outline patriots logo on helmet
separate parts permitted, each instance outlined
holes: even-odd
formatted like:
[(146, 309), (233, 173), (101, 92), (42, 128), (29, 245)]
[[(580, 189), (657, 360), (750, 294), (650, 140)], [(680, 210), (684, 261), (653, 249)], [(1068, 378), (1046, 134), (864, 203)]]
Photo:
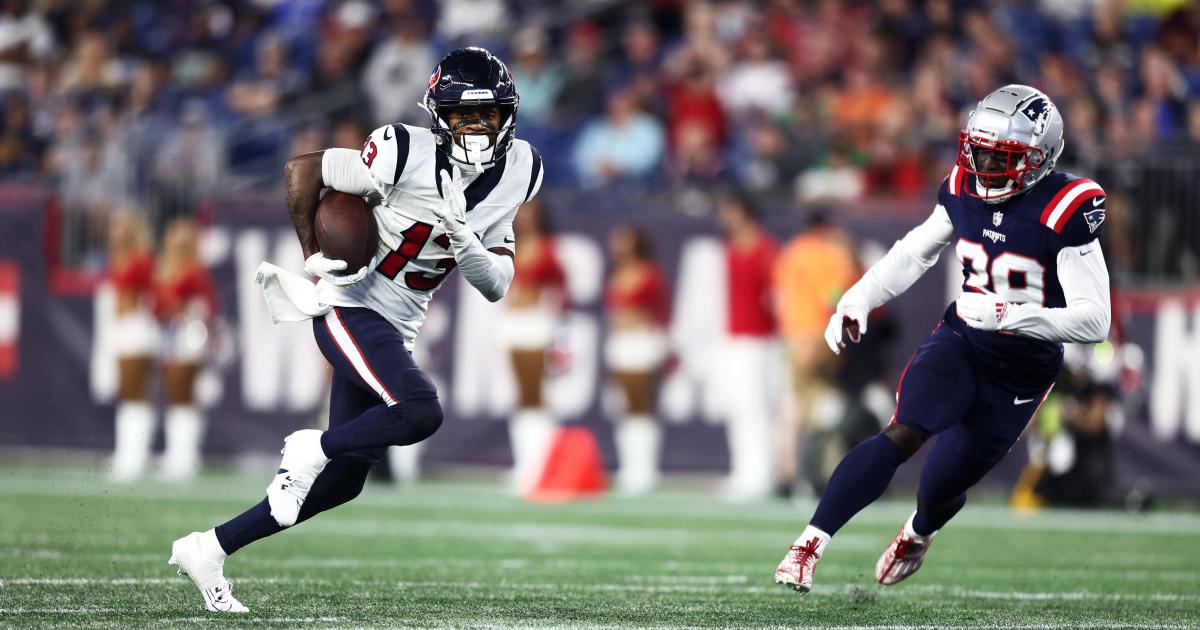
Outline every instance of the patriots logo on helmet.
[(1047, 99), (1039, 97), (1033, 100), (1024, 108), (1020, 111), (1034, 124), (1035, 133), (1041, 134), (1045, 127), (1049, 119), (1051, 106)]

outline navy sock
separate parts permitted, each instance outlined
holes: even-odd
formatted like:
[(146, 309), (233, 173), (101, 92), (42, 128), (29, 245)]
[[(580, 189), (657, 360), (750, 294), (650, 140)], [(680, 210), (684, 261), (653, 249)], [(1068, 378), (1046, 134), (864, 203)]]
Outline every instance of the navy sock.
[(241, 514), (215, 528), (215, 533), (218, 541), (226, 554), (232, 554), (244, 546), (252, 542), (272, 535), (283, 529), (271, 515), (268, 501), (264, 499)]
[(917, 512), (913, 519), (913, 529), (918, 535), (927, 536), (939, 530), (957, 514), (964, 506), (966, 502), (966, 494), (962, 493), (950, 501), (937, 506), (926, 506), (919, 502)]
[(327, 457), (333, 458), (348, 452), (370, 450), (393, 445), (408, 445), (422, 441), (435, 433), (442, 421), (442, 412), (437, 397), (403, 401), (391, 406), (381, 404), (373, 407), (354, 419), (327, 430), (322, 436), (321, 445)]
[(859, 444), (844, 457), (834, 471), (811, 519), (811, 524), (831, 535), (835, 533), (856, 514), (883, 494), (897, 469), (907, 458), (898, 447), (882, 433)]
[[(316, 480), (298, 516), (297, 523), (302, 522), (321, 512), (345, 503), (358, 496), (363, 488), (373, 461), (350, 454), (330, 461)], [(268, 501), (264, 498), (261, 502), (225, 523), (216, 527), (215, 532), (218, 541), (227, 554), (231, 554), (248, 544), (279, 532), (283, 529), (271, 515)]]

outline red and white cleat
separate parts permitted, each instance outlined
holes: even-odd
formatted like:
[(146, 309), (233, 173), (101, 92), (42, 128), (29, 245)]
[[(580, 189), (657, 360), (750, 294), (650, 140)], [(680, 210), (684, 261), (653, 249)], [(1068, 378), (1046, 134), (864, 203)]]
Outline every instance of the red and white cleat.
[(927, 536), (918, 535), (912, 528), (912, 515), (909, 520), (902, 526), (897, 536), (885, 550), (876, 565), (875, 575), (878, 582), (884, 585), (892, 585), (900, 582), (913, 574), (922, 566), (924, 557), (926, 553), (932, 544), (935, 532)]
[(810, 525), (793, 545), (789, 547), (788, 552), (775, 570), (774, 577), (776, 583), (784, 585), (800, 593), (806, 593), (811, 590), (813, 583), (813, 575), (816, 565), (829, 541), (830, 536), (824, 532)]

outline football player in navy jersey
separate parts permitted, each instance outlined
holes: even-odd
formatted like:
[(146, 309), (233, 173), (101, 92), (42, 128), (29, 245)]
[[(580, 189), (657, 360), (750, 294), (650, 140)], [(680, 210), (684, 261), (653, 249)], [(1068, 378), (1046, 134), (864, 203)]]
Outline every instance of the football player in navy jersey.
[(882, 495), (897, 468), (934, 435), (938, 436), (921, 474), (916, 509), (877, 562), (875, 576), (882, 585), (896, 584), (919, 569), (936, 533), (964, 506), (967, 492), (1009, 452), (1052, 386), (1062, 366), (1063, 343), (1097, 343), (1107, 338), (1110, 321), (1109, 279), (1098, 237), (1103, 233), (1106, 194), (1096, 182), (1053, 170), (1064, 148), (1063, 118), (1046, 94), (1025, 85), (1009, 85), (992, 92), (977, 104), (960, 136), (958, 160), (938, 190), (938, 202), (929, 218), (901, 239), (841, 299), (826, 331), (826, 341), (835, 354), (867, 332), (869, 312), (906, 290), (934, 265), (945, 246), (952, 245), (963, 270), (962, 292), (911, 359), (900, 377), (895, 415), (885, 431), (853, 448), (836, 468), (810, 522), (774, 572), (776, 581), (802, 593), (811, 589), (814, 569), (834, 534), (857, 513)]

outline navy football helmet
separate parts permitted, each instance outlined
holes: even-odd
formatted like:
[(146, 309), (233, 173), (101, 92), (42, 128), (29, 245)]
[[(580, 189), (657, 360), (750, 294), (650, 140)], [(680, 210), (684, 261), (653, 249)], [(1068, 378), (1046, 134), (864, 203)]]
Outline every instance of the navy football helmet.
[[(487, 50), (477, 47), (464, 47), (452, 51), (441, 60), (431, 76), (421, 105), (431, 116), (431, 129), (436, 138), (438, 149), (466, 170), (481, 171), (502, 158), (510, 148), (515, 135), (519, 96), (511, 74), (503, 62)], [(483, 116), (468, 115), (490, 107), (498, 108), (500, 115), (499, 128)], [(469, 125), (480, 125), (489, 129), (487, 133), (463, 133), (456, 138), (456, 130)], [(465, 110), (469, 114), (459, 118), (452, 127), (447, 114), (453, 110)]]

